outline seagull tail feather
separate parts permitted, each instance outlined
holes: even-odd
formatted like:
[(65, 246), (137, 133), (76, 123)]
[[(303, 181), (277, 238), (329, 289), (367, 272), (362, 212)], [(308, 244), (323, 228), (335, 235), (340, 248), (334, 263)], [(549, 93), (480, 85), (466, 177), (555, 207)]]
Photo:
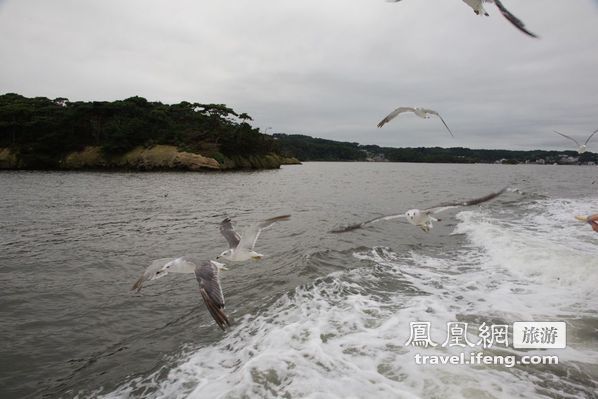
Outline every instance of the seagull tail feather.
[(229, 327), (230, 327), (230, 323), (228, 318), (226, 314), (224, 313), (223, 308), (220, 307), (212, 300), (204, 289), (200, 289), (200, 292), (206, 306), (211, 315), (220, 328), (224, 331)]

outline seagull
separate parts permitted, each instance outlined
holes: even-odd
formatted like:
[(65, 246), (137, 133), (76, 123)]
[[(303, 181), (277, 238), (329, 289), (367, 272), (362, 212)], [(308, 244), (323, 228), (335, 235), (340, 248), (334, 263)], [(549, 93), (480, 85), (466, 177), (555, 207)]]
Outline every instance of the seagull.
[(290, 219), (290, 215), (283, 215), (263, 220), (254, 224), (245, 230), (242, 236), (237, 233), (232, 226), (231, 219), (227, 218), (222, 221), (220, 225), (220, 231), (227, 241), (229, 245), (229, 249), (221, 253), (216, 259), (222, 258), (229, 261), (236, 262), (243, 262), (250, 259), (259, 260), (264, 256), (254, 251), (255, 244), (262, 230), (270, 226), (276, 222), (282, 221), (286, 221)]
[(507, 191), (506, 187), (499, 191), (479, 198), (465, 201), (446, 203), (422, 210), (418, 209), (410, 209), (404, 213), (379, 217), (365, 222), (354, 224), (338, 230), (333, 230), (332, 233), (342, 233), (358, 229), (370, 224), (385, 220), (391, 220), (400, 218), (404, 218), (411, 224), (420, 228), (425, 232), (429, 232), (433, 227), (433, 222), (439, 222), (442, 220), (433, 216), (433, 215), (452, 208), (475, 205), (492, 200)]
[(597, 129), (589, 136), (583, 145), (579, 144), (579, 142), (573, 138), (565, 134), (561, 133), (557, 131), (554, 131), (554, 133), (558, 134), (574, 142), (578, 147), (577, 151), (580, 155), (587, 151), (587, 145), (590, 140), (598, 131), (598, 129)]
[[(484, 8), (483, 3), (494, 3), (500, 11), (505, 18), (510, 22), (518, 29), (524, 33), (532, 37), (537, 38), (538, 36), (532, 33), (526, 29), (524, 24), (521, 20), (514, 16), (511, 12), (506, 9), (500, 0), (463, 0), (467, 5), (471, 7), (476, 15), (490, 16), (489, 15)], [(397, 2), (402, 0), (387, 0), (390, 2)]]
[(432, 115), (438, 116), (449, 132), (454, 138), (454, 136), (452, 132), (444, 120), (439, 113), (433, 110), (418, 107), (414, 108), (410, 107), (399, 107), (386, 116), (377, 126), (379, 128), (383, 127), (387, 123), (402, 113), (408, 112), (412, 112), (421, 118), (427, 119)]
[(489, 16), (489, 15), (483, 7), (483, 3), (494, 3), (500, 11), (505, 18), (510, 22), (518, 29), (524, 33), (532, 37), (537, 38), (538, 36), (532, 33), (526, 29), (524, 24), (521, 20), (514, 16), (511, 12), (506, 9), (500, 0), (462, 0), (471, 7), (476, 15), (480, 15)]
[(591, 228), (592, 226), (593, 231), (598, 232), (598, 214), (592, 214), (594, 215), (586, 216), (577, 216), (575, 217), (578, 221), (590, 224)]
[(185, 256), (177, 258), (166, 258), (153, 261), (152, 263), (135, 283), (131, 289), (141, 291), (144, 282), (154, 280), (162, 277), (170, 273), (194, 273), (199, 284), (199, 291), (208, 310), (220, 328), (224, 330), (231, 325), (227, 316), (224, 312), (224, 297), (219, 279), (219, 270), (226, 270), (224, 264), (210, 260), (200, 260), (192, 257)]

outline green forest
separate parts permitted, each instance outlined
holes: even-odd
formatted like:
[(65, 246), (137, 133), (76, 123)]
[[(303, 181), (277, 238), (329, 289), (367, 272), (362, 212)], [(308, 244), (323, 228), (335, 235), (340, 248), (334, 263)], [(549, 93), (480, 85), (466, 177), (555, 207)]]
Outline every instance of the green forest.
[(133, 97), (117, 101), (72, 102), (65, 98), (50, 99), (43, 97), (29, 98), (13, 93), (0, 95), (0, 148), (9, 148), (27, 168), (54, 168), (62, 157), (71, 152), (81, 150), (88, 146), (99, 146), (107, 157), (124, 153), (138, 146), (150, 147), (157, 144), (176, 145), (180, 150), (201, 154), (223, 162), (225, 157), (232, 158), (239, 156), (260, 156), (279, 153), (276, 141), (270, 136), (262, 134), (248, 123), (252, 118), (245, 113), (238, 113), (222, 104), (204, 104), (184, 102), (170, 105), (159, 102), (151, 102), (141, 97)]

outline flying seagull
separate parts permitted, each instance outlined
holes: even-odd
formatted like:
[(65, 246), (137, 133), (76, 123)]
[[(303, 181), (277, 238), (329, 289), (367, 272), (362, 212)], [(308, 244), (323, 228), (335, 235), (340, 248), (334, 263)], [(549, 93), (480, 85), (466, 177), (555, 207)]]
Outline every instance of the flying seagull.
[(421, 118), (428, 119), (431, 117), (428, 115), (433, 115), (438, 116), (453, 138), (454, 136), (452, 132), (444, 120), (439, 113), (433, 110), (418, 107), (414, 108), (410, 107), (399, 107), (386, 116), (383, 120), (378, 123), (377, 127), (380, 128), (402, 113), (408, 112), (412, 112)]
[(593, 231), (598, 232), (598, 214), (592, 214), (594, 215), (586, 216), (576, 216), (576, 219), (581, 222), (588, 223), (592, 227)]
[(245, 230), (242, 236), (237, 233), (232, 226), (231, 219), (227, 218), (222, 221), (220, 225), (220, 231), (227, 241), (229, 245), (229, 249), (221, 253), (216, 259), (222, 258), (229, 261), (238, 262), (243, 262), (250, 259), (259, 260), (264, 256), (254, 251), (255, 244), (262, 230), (279, 221), (286, 221), (290, 219), (290, 215), (283, 215), (263, 220), (254, 224)]
[(208, 310), (220, 328), (224, 330), (231, 325), (227, 316), (224, 312), (224, 297), (219, 279), (219, 271), (222, 269), (226, 270), (223, 264), (210, 260), (201, 260), (191, 257), (184, 256), (177, 258), (166, 258), (154, 261), (134, 284), (132, 290), (139, 292), (142, 288), (144, 282), (154, 280), (162, 277), (170, 273), (194, 273), (199, 284), (199, 291)]
[(565, 134), (561, 133), (557, 131), (554, 131), (554, 133), (558, 134), (572, 141), (578, 146), (577, 150), (578, 154), (583, 154), (587, 149), (587, 145), (590, 140), (598, 131), (598, 129), (591, 133), (590, 135), (582, 146), (579, 142), (573, 138)]
[(465, 201), (445, 203), (429, 208), (421, 210), (419, 209), (411, 209), (404, 213), (380, 217), (364, 222), (351, 225), (344, 228), (332, 231), (332, 233), (339, 233), (346, 232), (361, 228), (367, 225), (379, 222), (385, 220), (391, 220), (400, 218), (404, 218), (411, 224), (420, 227), (424, 232), (428, 232), (433, 226), (432, 222), (439, 222), (441, 219), (434, 217), (436, 214), (446, 210), (459, 207), (477, 205), (491, 200), (497, 197), (507, 191), (506, 187), (499, 191), (479, 198)]
[(511, 12), (506, 9), (500, 0), (462, 0), (471, 7), (476, 15), (480, 15), (489, 16), (489, 15), (483, 7), (483, 3), (494, 3), (500, 11), (505, 18), (510, 22), (518, 29), (524, 33), (532, 37), (537, 38), (538, 36), (532, 33), (526, 29), (524, 24), (521, 20), (514, 16)]
[[(532, 37), (537, 38), (538, 36), (531, 32), (526, 29), (524, 24), (521, 20), (514, 16), (511, 12), (506, 9), (500, 0), (463, 0), (467, 5), (471, 7), (476, 15), (490, 16), (489, 15), (482, 4), (487, 3), (494, 3), (500, 11), (505, 18), (510, 22), (518, 29), (524, 33)], [(402, 0), (387, 0), (390, 2), (397, 2)]]

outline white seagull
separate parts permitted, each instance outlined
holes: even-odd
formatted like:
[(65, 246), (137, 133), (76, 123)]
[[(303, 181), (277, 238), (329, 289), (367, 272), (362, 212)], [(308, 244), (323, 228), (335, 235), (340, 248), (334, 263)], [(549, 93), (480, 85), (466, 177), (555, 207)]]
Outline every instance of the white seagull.
[[(471, 7), (476, 15), (490, 16), (489, 15), (482, 4), (487, 3), (494, 3), (500, 11), (505, 18), (510, 22), (518, 29), (524, 33), (532, 37), (537, 38), (537, 36), (526, 29), (524, 24), (521, 20), (514, 16), (511, 12), (506, 9), (500, 0), (463, 0), (467, 5)], [(397, 2), (402, 0), (386, 0), (392, 2)]]
[(505, 18), (510, 22), (518, 29), (524, 33), (532, 37), (537, 38), (537, 36), (526, 29), (524, 24), (521, 20), (514, 16), (511, 12), (506, 9), (500, 0), (462, 0), (471, 7), (476, 15), (480, 15), (489, 16), (489, 15), (484, 8), (483, 3), (494, 3), (500, 11)]
[(454, 136), (452, 132), (444, 120), (439, 113), (433, 110), (417, 107), (416, 108), (410, 107), (399, 107), (386, 116), (383, 120), (378, 123), (377, 127), (380, 128), (402, 113), (408, 112), (412, 112), (421, 118), (428, 119), (431, 117), (428, 115), (434, 115), (438, 117), (442, 122), (453, 138)]
[(391, 220), (400, 218), (404, 218), (411, 224), (421, 228), (425, 232), (429, 232), (433, 226), (432, 222), (438, 222), (442, 220), (433, 216), (433, 215), (452, 208), (475, 205), (492, 200), (507, 191), (506, 187), (499, 191), (479, 198), (465, 201), (446, 203), (422, 210), (418, 209), (410, 209), (404, 213), (379, 217), (365, 222), (354, 224), (338, 230), (333, 230), (332, 233), (342, 233), (358, 229), (370, 224), (385, 220)]
[(290, 215), (284, 215), (267, 219), (254, 224), (245, 230), (242, 236), (237, 233), (232, 226), (231, 219), (227, 218), (222, 221), (220, 225), (220, 231), (227, 241), (229, 245), (229, 249), (221, 253), (216, 259), (222, 258), (229, 261), (236, 262), (243, 262), (250, 259), (257, 260), (261, 259), (263, 255), (254, 251), (255, 244), (262, 230), (279, 221), (286, 221), (290, 219)]
[(202, 260), (191, 257), (184, 256), (177, 258), (166, 258), (153, 261), (152, 263), (135, 283), (131, 289), (141, 291), (144, 282), (154, 280), (162, 277), (170, 273), (194, 273), (199, 284), (199, 290), (205, 304), (211, 315), (222, 330), (230, 326), (228, 318), (224, 311), (225, 302), (219, 279), (219, 272), (221, 269), (226, 270), (223, 264), (210, 260)]
[(554, 131), (554, 133), (558, 134), (572, 141), (578, 146), (577, 150), (578, 154), (583, 154), (587, 149), (587, 145), (590, 140), (598, 131), (598, 129), (591, 133), (590, 135), (587, 139), (583, 145), (578, 142), (573, 138), (565, 134), (561, 133), (557, 131)]

